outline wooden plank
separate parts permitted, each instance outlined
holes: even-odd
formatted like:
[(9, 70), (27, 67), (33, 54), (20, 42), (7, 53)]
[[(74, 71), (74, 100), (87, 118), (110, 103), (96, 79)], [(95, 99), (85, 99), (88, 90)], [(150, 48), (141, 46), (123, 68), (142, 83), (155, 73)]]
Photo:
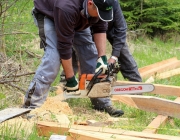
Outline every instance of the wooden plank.
[[(152, 133), (156, 133), (159, 127), (164, 125), (167, 121), (168, 120), (168, 116), (158, 115), (147, 127), (144, 131), (143, 129), (143, 132)], [(180, 97), (179, 97), (175, 99), (175, 101), (180, 103)]]
[(38, 132), (39, 136), (44, 136), (48, 137), (53, 133), (62, 135), (67, 134), (70, 129), (78, 130), (91, 131), (96, 132), (100, 132), (104, 134), (104, 133), (117, 134), (125, 136), (131, 136), (141, 138), (151, 139), (166, 140), (179, 140), (179, 137), (166, 135), (156, 134), (150, 134), (141, 132), (131, 131), (119, 129), (112, 129), (104, 127), (96, 127), (90, 126), (72, 125), (61, 125), (55, 122), (48, 122), (38, 121), (36, 125)]
[(161, 115), (172, 116), (170, 117), (180, 118), (180, 103), (173, 101), (172, 101), (165, 99), (155, 97), (151, 96), (133, 95), (115, 95), (111, 98), (115, 98), (119, 100), (119, 101), (136, 108), (139, 109), (146, 111), (157, 113), (157, 114)]
[(154, 81), (154, 77), (152, 75), (150, 78), (145, 81), (145, 83), (153, 83)]
[(140, 68), (139, 67), (139, 72), (142, 73), (143, 73), (149, 70), (150, 69), (154, 69), (156, 67), (160, 67), (158, 66), (163, 65), (169, 63), (171, 63), (179, 60), (175, 57), (172, 58), (168, 59), (158, 62), (154, 63), (144, 67)]
[(136, 137), (128, 136), (113, 134), (98, 132), (88, 131), (80, 130), (70, 129), (69, 132), (70, 133), (70, 137), (67, 138), (67, 140), (151, 140), (153, 139), (140, 138)]
[(178, 86), (165, 85), (159, 84), (152, 84), (155, 86), (155, 90), (150, 93), (156, 94), (167, 95), (171, 96), (175, 96), (179, 97), (180, 95), (180, 87)]
[[(91, 131), (86, 131), (71, 129), (69, 129), (69, 134), (71, 135), (67, 137), (67, 140), (102, 140), (107, 138), (105, 136), (101, 134), (101, 135), (94, 132), (94, 133)], [(112, 138), (108, 138), (111, 140), (112, 140)]]
[[(165, 125), (166, 121), (167, 123), (168, 117), (168, 116), (159, 115), (147, 126), (148, 127), (141, 132), (152, 133), (157, 133), (157, 129), (161, 126)], [(145, 83), (150, 83), (154, 82), (154, 78), (151, 76), (147, 81), (146, 79)]]
[[(180, 67), (180, 61), (178, 60), (174, 60), (167, 63), (163, 63), (163, 64), (156, 63), (149, 66), (144, 67), (146, 68), (139, 69), (141, 77), (144, 78), (149, 78), (150, 76), (154, 76), (158, 73), (163, 72), (165, 71), (174, 69)], [(165, 62), (167, 61), (162, 61)], [(152, 66), (153, 65), (153, 68)]]
[(180, 75), (180, 68), (176, 68), (178, 69), (175, 69), (161, 73), (159, 73), (154, 77), (157, 79), (164, 79), (169, 78), (173, 76), (177, 76)]
[[(154, 91), (153, 91), (149, 93), (156, 94), (167, 95), (180, 97), (180, 87), (178, 86), (165, 85), (159, 84), (153, 84), (155, 87)], [(123, 81), (118, 81), (114, 82), (112, 86), (115, 86), (123, 84), (139, 84), (140, 82)]]
[(168, 116), (159, 115), (147, 126), (148, 127), (141, 132), (152, 133), (156, 133), (158, 128), (161, 126), (162, 126), (167, 122), (168, 118)]
[(15, 117), (19, 116), (25, 113), (27, 113), (31, 111), (31, 109), (23, 108), (7, 108), (5, 109), (0, 111), (0, 123), (4, 121), (12, 118)]

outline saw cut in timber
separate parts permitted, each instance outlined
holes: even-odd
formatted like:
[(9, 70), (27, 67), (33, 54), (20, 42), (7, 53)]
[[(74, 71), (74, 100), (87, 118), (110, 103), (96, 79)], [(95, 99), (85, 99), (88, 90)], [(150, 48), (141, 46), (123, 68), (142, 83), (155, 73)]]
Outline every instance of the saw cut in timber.
[[(60, 135), (64, 135), (68, 133), (69, 132), (75, 133), (79, 134), (78, 133), (77, 131), (75, 132), (75, 130), (81, 130), (81, 131), (85, 132), (83, 135), (81, 132), (81, 136), (86, 136), (86, 138), (89, 138), (87, 134), (84, 134), (87, 132), (100, 132), (98, 133), (102, 135), (107, 134), (111, 134), (111, 135), (113, 139), (113, 135), (128, 136), (130, 136), (134, 138), (133, 140), (136, 140), (137, 138), (143, 138), (147, 140), (149, 139), (158, 140), (179, 140), (179, 137), (166, 135), (156, 134), (150, 134), (141, 132), (131, 131), (119, 129), (114, 129), (103, 127), (84, 126), (78, 125), (61, 125), (55, 122), (46, 122), (38, 121), (36, 125), (38, 132), (39, 136), (44, 136), (49, 137), (52, 133)], [(87, 139), (82, 139), (85, 140), (89, 140)], [(91, 140), (93, 139), (88, 139)], [(78, 138), (77, 140), (79, 140)], [(108, 140), (110, 140), (109, 138)], [(127, 138), (126, 140), (128, 140)], [(140, 140), (142, 139), (138, 139)]]
[(142, 110), (156, 113), (160, 115), (164, 115), (173, 117), (178, 118), (180, 118), (180, 103), (172, 101), (165, 99), (150, 96), (132, 95), (115, 95), (112, 97), (119, 100), (119, 101), (128, 105)]
[(165, 71), (174, 69), (180, 67), (180, 61), (175, 57), (170, 59), (164, 60), (160, 62), (155, 63), (141, 68), (139, 68), (139, 72), (142, 78), (149, 78), (150, 76), (154, 76), (158, 73), (163, 72)]

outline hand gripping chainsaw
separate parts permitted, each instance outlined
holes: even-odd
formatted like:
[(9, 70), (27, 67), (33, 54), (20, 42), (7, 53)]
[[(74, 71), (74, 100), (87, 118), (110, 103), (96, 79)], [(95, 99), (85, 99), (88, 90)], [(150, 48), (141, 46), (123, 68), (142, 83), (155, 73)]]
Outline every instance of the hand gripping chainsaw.
[(119, 65), (108, 65), (108, 69), (106, 72), (106, 74), (100, 74), (102, 73), (102, 69), (100, 69), (97, 73), (93, 74), (82, 74), (80, 78), (79, 85), (79, 94), (70, 94), (64, 90), (64, 98), (85, 98), (89, 97), (90, 98), (94, 98), (107, 97), (113, 95), (120, 95), (127, 94), (131, 95), (136, 94), (140, 94), (150, 92), (154, 90), (154, 85), (146, 83), (138, 82), (134, 82), (128, 83), (121, 81), (117, 81), (116, 79), (117, 74), (119, 71)]

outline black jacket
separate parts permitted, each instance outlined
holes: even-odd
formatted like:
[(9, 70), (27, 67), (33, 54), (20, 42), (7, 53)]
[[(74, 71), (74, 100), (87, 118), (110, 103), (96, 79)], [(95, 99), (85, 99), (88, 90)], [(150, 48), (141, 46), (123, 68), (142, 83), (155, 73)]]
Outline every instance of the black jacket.
[(99, 18), (91, 18), (93, 17), (88, 18), (84, 15), (83, 10), (83, 2), (87, 2), (87, 0), (34, 0), (34, 5), (38, 12), (39, 12), (45, 15), (54, 21), (57, 35), (57, 47), (59, 51), (60, 55), (62, 59), (67, 59), (71, 58), (72, 51), (72, 47), (74, 36), (75, 31), (80, 31), (90, 26), (94, 27), (92, 28), (94, 33), (105, 33), (107, 29), (107, 23), (103, 21), (99, 20)]
[(112, 46), (112, 55), (115, 56), (119, 57), (121, 48), (125, 45), (126, 41), (126, 35), (127, 25), (125, 20), (120, 6), (117, 0), (114, 2), (113, 9), (113, 20), (108, 23), (107, 38), (111, 44)]

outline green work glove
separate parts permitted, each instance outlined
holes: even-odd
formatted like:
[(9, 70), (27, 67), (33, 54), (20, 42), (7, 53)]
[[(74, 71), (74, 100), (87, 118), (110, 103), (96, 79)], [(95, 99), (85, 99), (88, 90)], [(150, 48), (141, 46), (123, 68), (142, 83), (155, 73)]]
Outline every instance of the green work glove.
[(104, 74), (106, 72), (107, 68), (107, 58), (104, 54), (104, 56), (102, 56), (98, 58), (95, 72), (96, 73), (102, 68), (103, 69), (102, 73)]
[(65, 90), (67, 91), (67, 94), (80, 94), (79, 89), (78, 82), (75, 76), (71, 77), (73, 78), (66, 79), (67, 82), (65, 86)]

